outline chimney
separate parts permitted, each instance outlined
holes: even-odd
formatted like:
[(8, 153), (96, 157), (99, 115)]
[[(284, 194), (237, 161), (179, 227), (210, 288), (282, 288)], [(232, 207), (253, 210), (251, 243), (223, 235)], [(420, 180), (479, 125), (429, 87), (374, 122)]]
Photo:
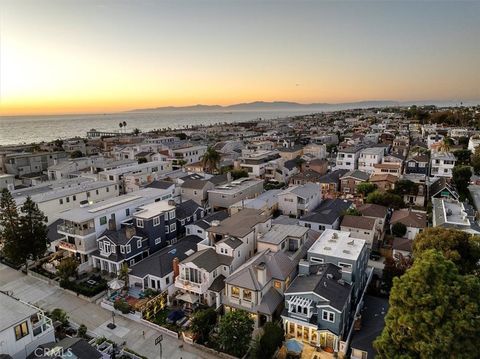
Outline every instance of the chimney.
[(179, 261), (178, 257), (175, 257), (173, 260), (172, 266), (173, 268), (173, 277), (174, 281), (178, 276), (179, 274)]
[(258, 281), (262, 286), (265, 285), (267, 280), (266, 275), (266, 266), (264, 262), (260, 262), (255, 268), (256, 268), (257, 279)]
[(301, 259), (299, 263), (298, 272), (299, 275), (309, 275), (310, 273), (310, 265), (309, 261), (302, 259)]
[(136, 233), (136, 231), (135, 227), (131, 226), (129, 226), (125, 228), (125, 232), (127, 240), (131, 239)]
[(173, 199), (169, 199), (168, 201), (168, 205), (173, 206), (177, 205), (176, 204), (174, 200)]
[(108, 226), (109, 230), (114, 231), (116, 230), (116, 223), (114, 219), (109, 219), (108, 224)]

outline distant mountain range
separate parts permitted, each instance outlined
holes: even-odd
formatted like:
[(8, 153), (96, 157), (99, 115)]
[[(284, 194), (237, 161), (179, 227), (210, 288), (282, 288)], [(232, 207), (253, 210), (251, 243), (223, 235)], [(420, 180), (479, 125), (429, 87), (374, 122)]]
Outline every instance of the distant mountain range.
[[(222, 111), (226, 112), (233, 111), (259, 111), (296, 110), (329, 111), (349, 109), (398, 106), (421, 105), (452, 106), (459, 105), (461, 101), (401, 101), (380, 100), (376, 101), (371, 101), (350, 102), (333, 104), (329, 103), (312, 103), (304, 104), (295, 102), (283, 101), (266, 102), (262, 101), (258, 101), (247, 103), (242, 103), (224, 106), (218, 105), (204, 105), (200, 104), (189, 106), (171, 106), (152, 108), (136, 109), (126, 112), (145, 112), (168, 111)], [(464, 102), (464, 105), (468, 105), (469, 103)], [(472, 105), (477, 103), (471, 102)]]

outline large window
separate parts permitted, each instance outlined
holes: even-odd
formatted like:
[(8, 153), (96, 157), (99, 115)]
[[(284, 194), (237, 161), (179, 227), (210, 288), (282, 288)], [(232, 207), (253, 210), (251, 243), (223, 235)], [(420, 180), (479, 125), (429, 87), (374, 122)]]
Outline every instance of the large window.
[(160, 223), (160, 217), (158, 216), (156, 217), (154, 217), (153, 220), (153, 226), (158, 226)]
[(100, 218), (100, 225), (105, 225), (107, 223), (107, 219), (106, 216), (104, 216)]
[(322, 319), (329, 322), (335, 322), (335, 313), (327, 310), (323, 310), (322, 313)]
[(352, 270), (352, 265), (347, 263), (338, 262), (338, 266), (342, 268), (342, 271), (347, 272), (351, 272)]
[(142, 228), (144, 228), (144, 224), (143, 219), (136, 219), (136, 221), (137, 227)]
[(243, 299), (246, 301), (252, 301), (252, 292), (249, 290), (244, 289), (243, 292)]
[(19, 340), (29, 334), (28, 324), (27, 321), (24, 322), (14, 327), (15, 334), (16, 340)]
[(190, 268), (186, 267), (181, 269), (180, 277), (182, 280), (189, 281), (191, 282), (200, 284), (201, 282), (201, 275), (200, 271), (194, 268)]
[(239, 295), (240, 291), (238, 287), (232, 287), (231, 290), (231, 296), (235, 298), (239, 298)]

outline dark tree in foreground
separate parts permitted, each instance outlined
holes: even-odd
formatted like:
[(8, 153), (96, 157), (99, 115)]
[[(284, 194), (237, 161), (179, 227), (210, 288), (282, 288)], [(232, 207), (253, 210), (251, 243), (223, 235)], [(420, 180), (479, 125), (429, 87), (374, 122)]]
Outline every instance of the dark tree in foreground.
[(11, 261), (17, 264), (16, 255), (18, 251), (17, 247), (19, 243), (17, 238), (19, 230), (19, 216), (16, 204), (10, 192), (6, 188), (1, 192), (0, 203), (0, 238), (3, 243), (3, 254)]
[(257, 359), (267, 359), (272, 358), (277, 349), (281, 346), (284, 339), (284, 332), (282, 328), (278, 325), (272, 322), (267, 322), (263, 328), (263, 335), (255, 339), (252, 349), (251, 353), (251, 357)]
[(242, 310), (235, 310), (227, 313), (220, 319), (218, 341), (221, 349), (227, 353), (238, 357), (242, 357), (246, 353), (250, 346), (254, 324), (253, 320), (248, 313)]
[(207, 308), (209, 309), (199, 311), (194, 314), (191, 323), (190, 330), (195, 334), (197, 342), (201, 344), (205, 343), (208, 340), (210, 332), (212, 331), (216, 323), (217, 317), (216, 311), (212, 308)]
[(445, 258), (442, 253), (434, 250), (429, 250), (416, 258), (413, 267), (399, 278), (394, 278), (394, 283), (390, 296), (390, 307), (385, 319), (385, 326), (380, 336), (375, 340), (374, 345), (378, 352), (378, 358), (478, 358), (477, 342), (480, 337), (480, 280), (472, 275), (461, 276), (453, 262)]

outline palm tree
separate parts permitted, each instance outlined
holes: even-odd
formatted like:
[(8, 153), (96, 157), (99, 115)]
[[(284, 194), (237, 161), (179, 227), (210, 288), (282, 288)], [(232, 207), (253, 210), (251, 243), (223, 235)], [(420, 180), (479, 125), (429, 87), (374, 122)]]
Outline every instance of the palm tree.
[(446, 139), (442, 141), (438, 148), (439, 151), (445, 153), (450, 151), (450, 141), (449, 143), (448, 139)]
[(122, 121), (124, 122), (122, 123), (124, 128), (125, 128), (125, 132), (126, 131), (127, 123), (126, 121)]
[(120, 134), (123, 126), (123, 124), (121, 121), (119, 124), (120, 132)]
[(206, 151), (204, 155), (202, 157), (202, 165), (205, 171), (208, 172), (212, 173), (213, 171), (217, 170), (221, 159), (221, 157), (220, 153), (216, 151), (213, 147), (209, 146)]

